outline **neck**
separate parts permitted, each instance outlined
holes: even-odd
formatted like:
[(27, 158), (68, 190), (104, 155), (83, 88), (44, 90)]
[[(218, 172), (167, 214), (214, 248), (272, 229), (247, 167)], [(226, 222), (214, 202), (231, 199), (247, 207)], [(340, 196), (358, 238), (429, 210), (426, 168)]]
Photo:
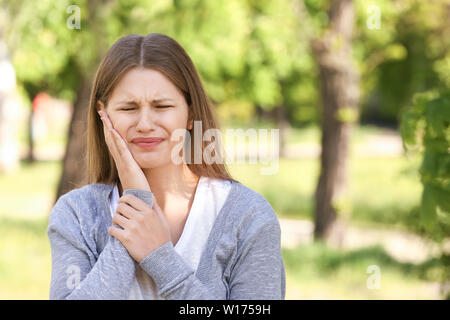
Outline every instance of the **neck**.
[[(154, 195), (160, 207), (164, 209), (166, 205), (167, 199), (171, 196), (190, 198), (195, 190), (199, 179), (199, 177), (192, 173), (192, 171), (188, 168), (186, 164), (176, 165), (171, 163), (157, 168), (146, 169), (142, 169), (150, 185), (150, 189)], [(119, 192), (121, 197), (123, 193), (121, 184), (119, 182)]]

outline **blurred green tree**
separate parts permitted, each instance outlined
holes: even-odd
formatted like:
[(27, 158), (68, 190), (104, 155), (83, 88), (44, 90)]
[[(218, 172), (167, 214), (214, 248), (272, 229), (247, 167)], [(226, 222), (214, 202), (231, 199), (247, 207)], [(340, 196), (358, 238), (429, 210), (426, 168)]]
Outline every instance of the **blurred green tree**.
[[(416, 225), (412, 226), (415, 230), (441, 244), (449, 240), (450, 234), (450, 91), (441, 91), (436, 90), (414, 95), (414, 104), (402, 115), (401, 130), (405, 152), (420, 152), (423, 156), (422, 165), (420, 169), (421, 180), (423, 185), (423, 192)], [(444, 272), (442, 276), (443, 293), (450, 300), (450, 289), (445, 287), (450, 279), (450, 254), (443, 250), (441, 258)]]
[(85, 151), (85, 146), (86, 118), (91, 81), (95, 67), (106, 47), (105, 37), (103, 31), (104, 14), (108, 12), (110, 2), (102, 0), (88, 1), (79, 1), (74, 5), (68, 1), (56, 1), (44, 0), (39, 2), (21, 1), (4, 1), (3, 8), (9, 21), (7, 32), (7, 40), (12, 52), (12, 58), (19, 79), (31, 100), (42, 90), (56, 96), (74, 101), (73, 113), (68, 134), (69, 138), (65, 156), (62, 176), (58, 189), (56, 199), (62, 194), (82, 184), (84, 178), (80, 173), (80, 169), (84, 164), (81, 156)]
[[(450, 37), (446, 36), (450, 33), (450, 8), (448, 0), (425, 1), (405, 0), (394, 1), (384, 0), (371, 1), (357, 0), (355, 3), (357, 14), (354, 43), (354, 53), (361, 72), (361, 122), (387, 125), (397, 127), (400, 121), (401, 114), (409, 105), (414, 93), (436, 88), (449, 89), (450, 59)], [(380, 24), (378, 29), (369, 25), (374, 14), (370, 8), (376, 8), (379, 12)]]

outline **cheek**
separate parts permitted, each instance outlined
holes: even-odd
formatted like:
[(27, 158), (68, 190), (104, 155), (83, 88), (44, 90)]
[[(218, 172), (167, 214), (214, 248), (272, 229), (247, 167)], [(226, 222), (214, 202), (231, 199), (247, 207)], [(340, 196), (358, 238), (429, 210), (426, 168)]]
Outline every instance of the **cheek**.
[(171, 134), (177, 129), (186, 129), (187, 127), (187, 121), (188, 117), (187, 108), (186, 110), (179, 108), (181, 109), (175, 110), (172, 112), (168, 113), (164, 115), (161, 125), (165, 127), (169, 134)]
[(119, 133), (124, 140), (127, 141), (127, 132), (131, 124), (130, 125), (130, 121), (129, 121), (123, 117), (121, 117), (117, 119), (112, 119), (113, 126), (115, 130)]

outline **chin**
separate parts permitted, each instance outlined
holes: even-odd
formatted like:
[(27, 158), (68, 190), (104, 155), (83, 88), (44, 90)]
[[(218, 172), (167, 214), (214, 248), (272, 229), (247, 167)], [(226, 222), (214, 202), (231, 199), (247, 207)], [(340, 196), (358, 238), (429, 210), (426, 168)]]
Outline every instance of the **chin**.
[(150, 155), (146, 154), (148, 155), (144, 155), (134, 156), (134, 157), (139, 166), (143, 169), (150, 169), (159, 167), (167, 163), (163, 161), (162, 157), (154, 154)]

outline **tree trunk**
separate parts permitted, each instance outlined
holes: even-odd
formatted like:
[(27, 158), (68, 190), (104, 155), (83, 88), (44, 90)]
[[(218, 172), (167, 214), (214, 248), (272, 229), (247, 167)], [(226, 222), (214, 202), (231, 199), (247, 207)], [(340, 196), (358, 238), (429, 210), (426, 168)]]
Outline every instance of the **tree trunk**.
[(315, 223), (314, 236), (315, 240), (323, 240), (339, 244), (342, 240), (344, 232), (345, 220), (338, 218), (349, 214), (348, 210), (341, 205), (348, 202), (347, 189), (347, 183), (348, 167), (347, 162), (352, 123), (357, 117), (357, 106), (359, 93), (358, 78), (351, 57), (351, 41), (354, 19), (354, 8), (351, 0), (332, 0), (329, 15), (329, 28), (322, 39), (312, 40), (312, 47), (320, 73), (322, 108), (323, 106), (322, 133), (321, 172), (315, 194)]
[(104, 23), (102, 16), (105, 13), (103, 9), (111, 0), (92, 0), (87, 3), (86, 12), (87, 16), (85, 26), (91, 32), (97, 35), (97, 40), (95, 46), (90, 50), (94, 50), (94, 57), (89, 66), (80, 71), (81, 75), (74, 105), (72, 117), (69, 128), (67, 147), (63, 162), (63, 170), (58, 187), (55, 202), (59, 199), (60, 196), (75, 188), (83, 187), (87, 182), (87, 177), (85, 177), (87, 144), (87, 117), (89, 109), (89, 103), (91, 87), (91, 83), (93, 76), (92, 70), (97, 67), (101, 58), (105, 53), (107, 49), (103, 27)]
[(81, 80), (81, 83), (77, 93), (73, 109), (72, 117), (69, 128), (68, 137), (68, 141), (63, 162), (63, 169), (57, 192), (55, 203), (60, 196), (75, 188), (78, 188), (82, 186), (86, 183), (85, 171), (86, 165), (85, 160), (86, 146), (87, 116), (89, 107), (90, 89), (90, 81), (85, 78)]
[(278, 106), (274, 108), (276, 123), (279, 130), (279, 143), (280, 157), (286, 157), (286, 140), (287, 136), (289, 133), (290, 125), (288, 120), (287, 115), (286, 109), (282, 106)]
[(261, 122), (263, 118), (263, 108), (259, 105), (255, 105), (255, 112), (257, 119), (258, 122)]

